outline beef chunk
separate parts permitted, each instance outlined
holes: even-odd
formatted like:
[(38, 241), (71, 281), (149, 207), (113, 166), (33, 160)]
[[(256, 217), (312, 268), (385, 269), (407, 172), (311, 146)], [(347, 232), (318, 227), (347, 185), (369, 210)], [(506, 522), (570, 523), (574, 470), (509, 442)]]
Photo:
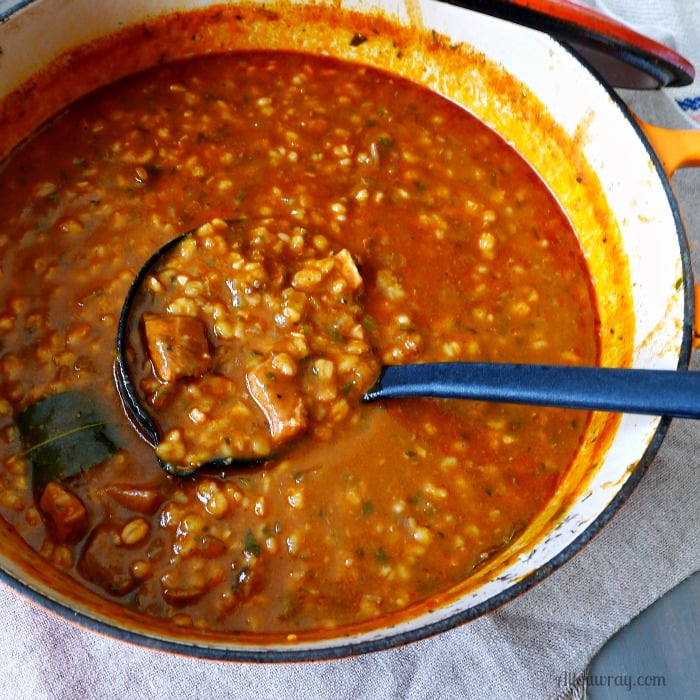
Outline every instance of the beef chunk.
[(211, 364), (211, 356), (204, 323), (199, 318), (181, 315), (144, 313), (143, 323), (148, 353), (157, 376), (164, 382), (173, 382), (180, 378), (198, 376), (206, 372)]

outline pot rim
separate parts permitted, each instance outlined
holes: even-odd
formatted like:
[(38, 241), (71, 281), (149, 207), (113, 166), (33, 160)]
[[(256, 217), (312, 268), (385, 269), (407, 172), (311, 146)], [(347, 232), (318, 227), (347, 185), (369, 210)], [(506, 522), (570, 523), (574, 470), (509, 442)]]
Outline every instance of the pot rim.
[(694, 82), (695, 68), (686, 58), (667, 46), (639, 33), (632, 28), (593, 7), (586, 6), (570, 0), (466, 0), (442, 0), (448, 3), (487, 14), (538, 30), (551, 36), (586, 58), (587, 62), (607, 74), (605, 80), (614, 87), (636, 89), (651, 89), (665, 87), (681, 87)]
[[(57, 600), (0, 568), (0, 582), (30, 602), (68, 622), (108, 638), (157, 651), (207, 660), (240, 662), (281, 663), (330, 660), (385, 650), (426, 639), (453, 629), (493, 611), (523, 594), (542, 581), (581, 550), (612, 518), (636, 487), (659, 450), (671, 423), (671, 419), (662, 417), (645, 451), (613, 498), (585, 530), (556, 555), (520, 580), (485, 600), (434, 622), (427, 622), (411, 629), (392, 633), (390, 627), (382, 636), (360, 641), (338, 637), (312, 642), (307, 646), (295, 647), (293, 642), (288, 646), (228, 646), (217, 643), (177, 641), (118, 626), (116, 622), (92, 616)], [(694, 289), (690, 250), (681, 213), (670, 182), (671, 174), (666, 172), (658, 155), (627, 105), (602, 76), (580, 53), (559, 39), (550, 36), (552, 41), (583, 65), (611, 100), (634, 131), (646, 151), (659, 178), (671, 212), (679, 245), (683, 285), (683, 323), (677, 370), (688, 370), (693, 348)], [(13, 14), (36, 2), (36, 0), (20, 0), (3, 10), (4, 3), (0, 0), (0, 23), (9, 20)]]

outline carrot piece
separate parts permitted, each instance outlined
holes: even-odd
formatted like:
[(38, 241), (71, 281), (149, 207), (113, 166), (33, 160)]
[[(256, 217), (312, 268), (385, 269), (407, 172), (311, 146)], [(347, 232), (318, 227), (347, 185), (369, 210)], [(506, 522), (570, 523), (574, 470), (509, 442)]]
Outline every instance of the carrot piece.
[(49, 482), (46, 486), (40, 499), (39, 506), (43, 513), (48, 517), (59, 540), (64, 543), (73, 543), (78, 541), (87, 533), (88, 523), (88, 511), (82, 502), (74, 493), (58, 482)]

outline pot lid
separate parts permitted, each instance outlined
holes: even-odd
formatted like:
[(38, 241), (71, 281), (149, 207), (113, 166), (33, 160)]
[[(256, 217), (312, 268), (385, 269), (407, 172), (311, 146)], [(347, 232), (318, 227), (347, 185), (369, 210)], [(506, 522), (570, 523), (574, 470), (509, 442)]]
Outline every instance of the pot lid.
[(685, 86), (693, 82), (696, 70), (689, 61), (668, 47), (638, 33), (627, 26), (595, 10), (572, 0), (446, 0), (450, 3), (545, 32), (573, 49), (589, 63), (612, 87), (642, 89)]

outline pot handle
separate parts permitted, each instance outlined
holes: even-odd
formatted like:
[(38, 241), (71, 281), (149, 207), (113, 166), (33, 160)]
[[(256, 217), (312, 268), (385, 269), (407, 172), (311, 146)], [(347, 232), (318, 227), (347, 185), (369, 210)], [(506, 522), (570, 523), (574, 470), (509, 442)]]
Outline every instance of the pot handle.
[(700, 130), (678, 130), (661, 127), (636, 119), (660, 159), (665, 171), (671, 177), (678, 170), (684, 167), (700, 167)]
[[(676, 171), (685, 167), (700, 167), (700, 130), (677, 130), (656, 126), (637, 119), (640, 126), (658, 156), (667, 175), (671, 178)], [(693, 342), (693, 349), (700, 349), (700, 283), (694, 282), (695, 310)]]

